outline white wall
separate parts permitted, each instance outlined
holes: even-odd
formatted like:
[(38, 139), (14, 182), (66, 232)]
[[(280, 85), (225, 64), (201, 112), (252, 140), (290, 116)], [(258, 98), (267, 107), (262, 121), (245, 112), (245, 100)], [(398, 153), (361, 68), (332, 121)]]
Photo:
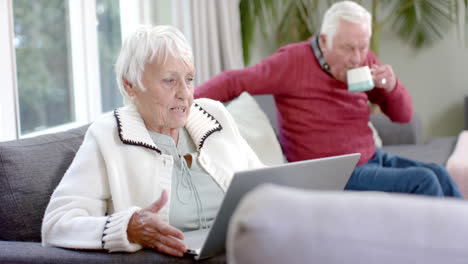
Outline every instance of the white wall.
[(454, 29), (446, 35), (445, 38), (432, 47), (418, 51), (414, 51), (388, 31), (382, 32), (380, 56), (381, 63), (388, 63), (392, 65), (397, 75), (412, 95), (415, 112), (421, 117), (423, 126), (423, 139), (439, 136), (451, 136), (456, 135), (464, 128), (464, 96), (468, 94), (468, 46), (458, 40)]

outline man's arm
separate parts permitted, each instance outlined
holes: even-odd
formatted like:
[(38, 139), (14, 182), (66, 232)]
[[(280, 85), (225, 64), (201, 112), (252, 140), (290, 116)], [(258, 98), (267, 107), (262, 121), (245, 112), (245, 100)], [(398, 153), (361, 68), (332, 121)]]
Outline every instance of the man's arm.
[[(396, 80), (395, 88), (389, 92), (379, 87), (379, 83), (375, 83), (376, 87), (367, 93), (369, 100), (373, 103), (379, 105), (380, 109), (394, 122), (405, 123), (412, 121), (413, 112), (413, 108), (411, 96), (402, 83), (395, 76)], [(379, 61), (371, 51), (369, 57), (369, 61), (370, 65), (375, 64), (380, 65)]]
[(221, 73), (197, 87), (195, 90), (194, 97), (199, 98), (205, 97), (221, 101), (227, 101), (239, 96), (242, 92), (246, 91), (253, 95), (260, 94), (279, 94), (285, 85), (280, 85), (286, 80), (291, 80), (291, 75), (298, 74), (293, 68), (295, 64), (295, 56), (290, 54), (289, 49), (282, 48), (273, 55), (264, 59), (259, 63), (241, 70), (232, 70)]

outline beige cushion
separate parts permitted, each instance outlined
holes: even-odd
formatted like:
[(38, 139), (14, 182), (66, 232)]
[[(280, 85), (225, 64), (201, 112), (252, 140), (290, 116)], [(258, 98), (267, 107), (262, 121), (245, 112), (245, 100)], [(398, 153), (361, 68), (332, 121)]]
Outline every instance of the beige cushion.
[(240, 96), (230, 102), (226, 107), (236, 122), (243, 137), (255, 152), (262, 162), (267, 165), (276, 165), (284, 163), (283, 158), (283, 154), (281, 148), (274, 131), (265, 113), (261, 109), (253, 97), (245, 91)]

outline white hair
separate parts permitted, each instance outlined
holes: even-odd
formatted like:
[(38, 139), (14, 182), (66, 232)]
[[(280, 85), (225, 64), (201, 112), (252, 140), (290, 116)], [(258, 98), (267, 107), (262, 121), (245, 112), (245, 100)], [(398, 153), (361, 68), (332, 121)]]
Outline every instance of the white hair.
[(358, 4), (352, 1), (343, 1), (335, 3), (328, 9), (324, 15), (321, 27), (321, 33), (325, 35), (327, 39), (327, 47), (331, 50), (333, 39), (336, 33), (340, 20), (345, 20), (352, 23), (357, 24), (364, 24), (368, 25), (370, 35), (372, 31), (371, 14), (367, 10)]
[(193, 66), (193, 55), (192, 50), (188, 42), (182, 33), (176, 27), (165, 25), (158, 26), (146, 25), (140, 25), (137, 29), (126, 38), (121, 49), (115, 65), (115, 70), (118, 87), (123, 97), (125, 105), (133, 103), (131, 99), (124, 87), (123, 80), (126, 80), (137, 88), (143, 90), (147, 89), (143, 85), (141, 81), (142, 76), (145, 69), (145, 65), (155, 60), (160, 65), (164, 65), (168, 57), (181, 58), (185, 64)]

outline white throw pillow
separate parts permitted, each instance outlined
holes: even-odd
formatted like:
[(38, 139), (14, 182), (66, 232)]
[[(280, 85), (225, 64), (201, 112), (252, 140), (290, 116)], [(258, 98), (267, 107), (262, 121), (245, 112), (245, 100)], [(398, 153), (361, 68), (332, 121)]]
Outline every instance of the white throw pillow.
[(377, 148), (381, 148), (383, 144), (381, 139), (379, 135), (377, 130), (369, 120), (368, 124), (373, 133), (373, 137), (375, 145)]
[(226, 107), (229, 112), (233, 117), (239, 128), (241, 134), (257, 155), (262, 162), (267, 165), (274, 165), (283, 164), (283, 154), (281, 148), (274, 131), (265, 113), (261, 109), (254, 98), (248, 92), (243, 92), (241, 95), (231, 101)]

